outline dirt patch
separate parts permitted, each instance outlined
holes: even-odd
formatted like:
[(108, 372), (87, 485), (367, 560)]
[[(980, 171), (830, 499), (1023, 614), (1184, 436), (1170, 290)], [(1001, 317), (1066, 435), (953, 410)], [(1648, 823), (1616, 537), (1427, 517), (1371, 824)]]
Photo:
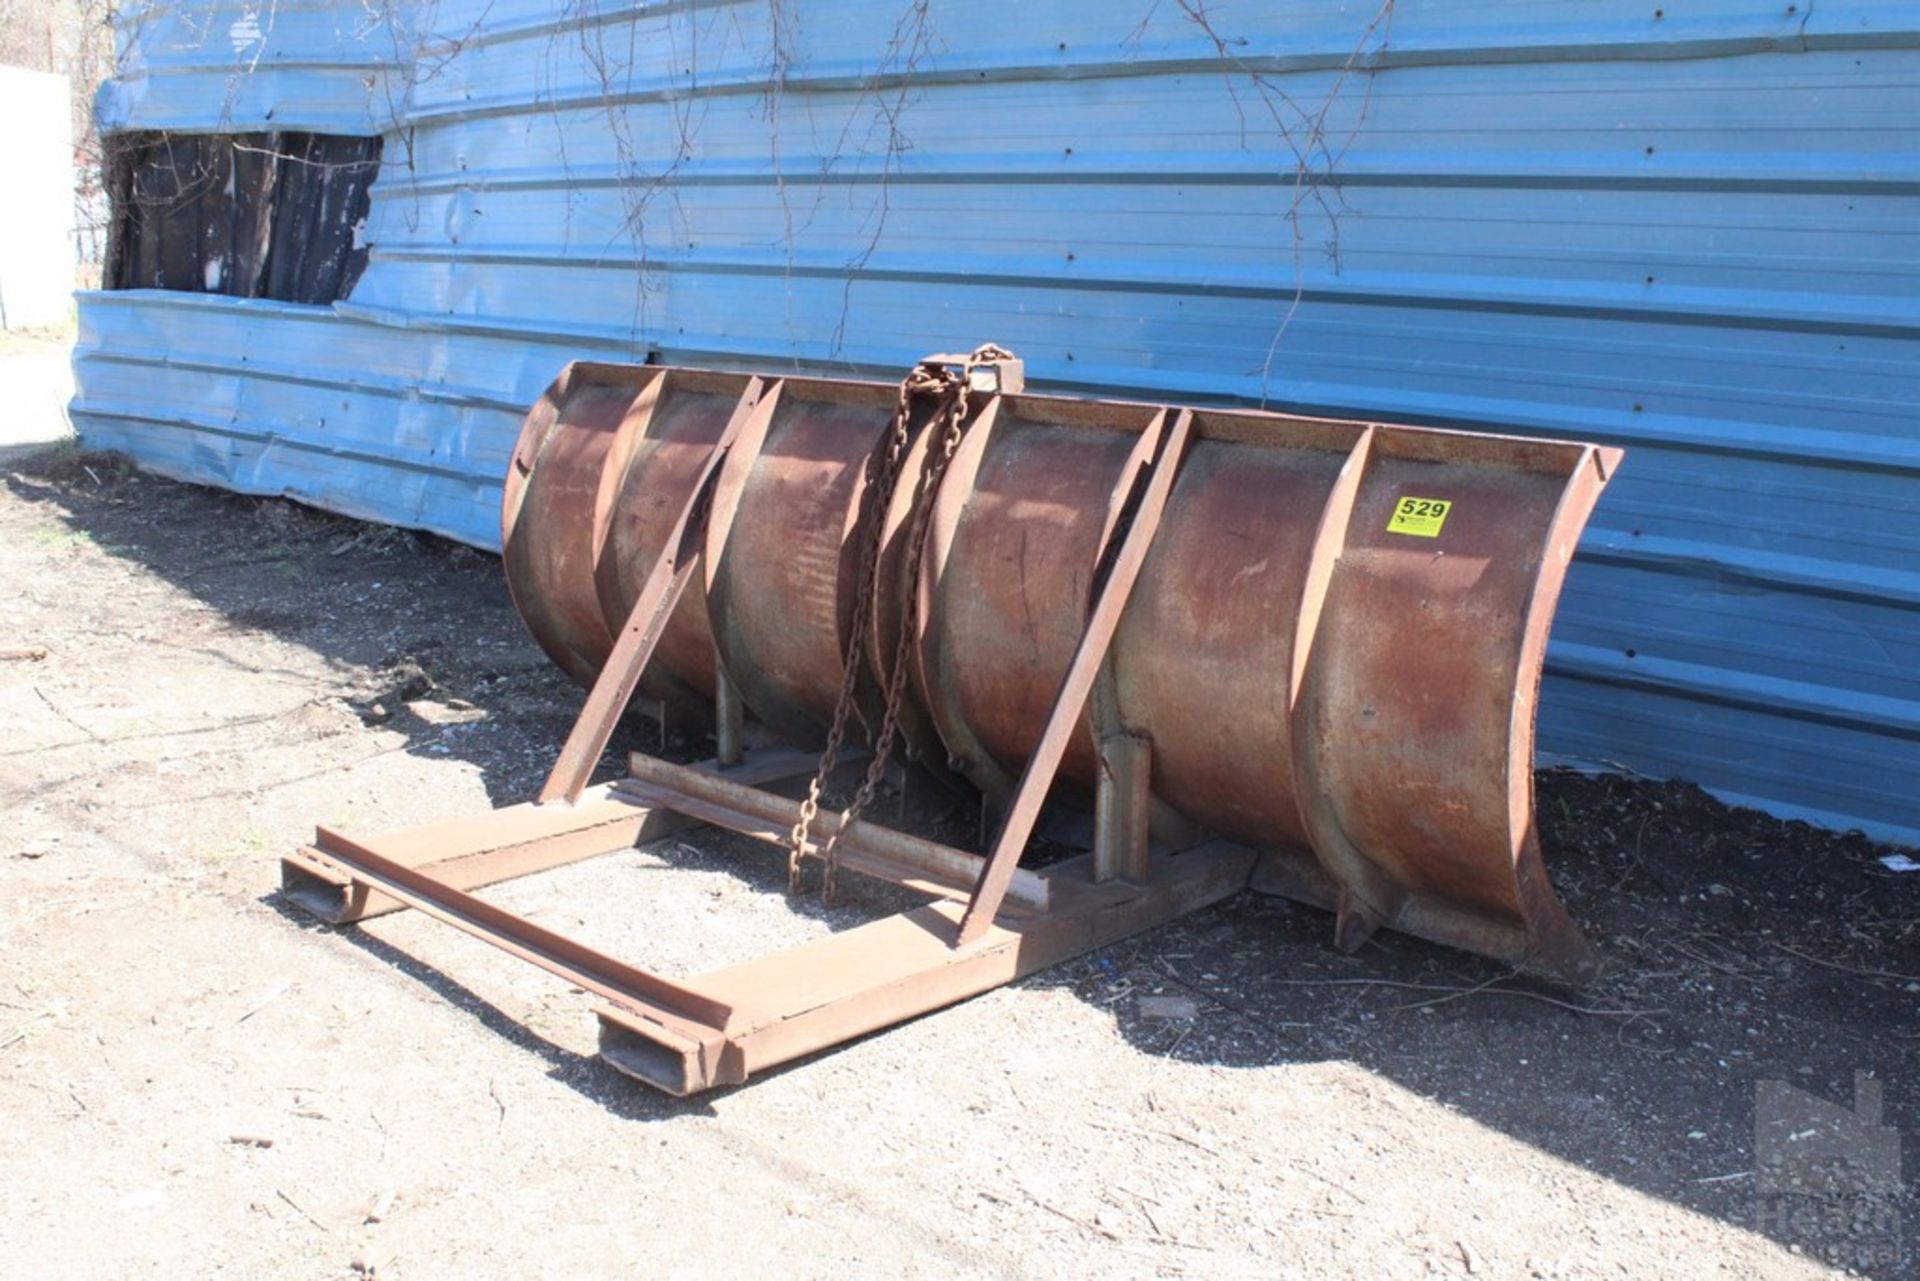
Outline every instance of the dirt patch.
[[(1341, 957), (1325, 914), (1252, 894), (950, 1010), (690, 1104), (656, 1097), (597, 1063), (585, 997), (407, 912), (343, 933), (314, 928), (278, 900), (275, 858), (321, 822), (370, 831), (524, 799), (538, 785), (580, 699), (520, 629), (493, 558), (429, 538), (143, 476), (109, 460), (70, 454), (14, 467), (0, 493), (0, 553), (13, 599), (0, 619), (0, 651), (46, 651), (0, 662), (0, 895), (0, 1094), (13, 1142), (0, 1254), (19, 1275), (378, 1276), (709, 1274), (1660, 1277), (1825, 1275), (1783, 1222), (1756, 1222), (1755, 1089), (1773, 1080), (1850, 1107), (1859, 1071), (1883, 1084), (1887, 1126), (1912, 1129), (1919, 1090), (1920, 875), (1891, 872), (1872, 843), (1728, 808), (1683, 785), (1542, 774), (1541, 829), (1556, 883), (1610, 965), (1596, 985), (1576, 993), (1395, 934)], [(498, 902), (668, 973), (701, 970), (839, 927), (881, 901), (787, 906), (777, 860), (738, 839), (703, 834), (501, 887)], [(693, 758), (707, 745), (634, 723), (619, 743)], [(1904, 1190), (1874, 1205), (1912, 1216)]]

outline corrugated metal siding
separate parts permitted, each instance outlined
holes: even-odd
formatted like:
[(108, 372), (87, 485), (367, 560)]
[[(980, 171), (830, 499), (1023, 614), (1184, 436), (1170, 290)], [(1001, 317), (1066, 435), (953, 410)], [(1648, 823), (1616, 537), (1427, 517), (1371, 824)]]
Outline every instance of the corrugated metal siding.
[(368, 231), (373, 261), (350, 299), (330, 311), (150, 293), (86, 297), (75, 418), (87, 435), (175, 472), (493, 543), (497, 479), (522, 409), (569, 356), (875, 372), (988, 337), (1019, 349), (1035, 378), (1060, 390), (1200, 399), (1608, 440), (1632, 451), (1575, 563), (1550, 654), (1541, 739), (1548, 755), (1683, 778), (1773, 811), (1920, 841), (1920, 4), (1208, 4), (1211, 34), (1179, 3), (1031, 3), (1013, 21), (976, 6), (837, 0), (628, 6), (449, 0), (436, 6), (280, 5), (260, 41), (231, 38), (240, 8), (158, 5), (122, 20), (133, 78), (102, 93), (112, 122), (125, 127), (389, 129)]

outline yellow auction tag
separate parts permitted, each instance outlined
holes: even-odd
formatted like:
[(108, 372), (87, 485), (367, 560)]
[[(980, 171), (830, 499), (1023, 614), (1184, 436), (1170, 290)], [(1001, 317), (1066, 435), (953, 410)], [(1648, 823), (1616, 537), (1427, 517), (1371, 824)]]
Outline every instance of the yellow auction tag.
[(1411, 497), (1403, 497), (1397, 504), (1388, 524), (1388, 532), (1431, 538), (1439, 535), (1452, 505), (1451, 500)]

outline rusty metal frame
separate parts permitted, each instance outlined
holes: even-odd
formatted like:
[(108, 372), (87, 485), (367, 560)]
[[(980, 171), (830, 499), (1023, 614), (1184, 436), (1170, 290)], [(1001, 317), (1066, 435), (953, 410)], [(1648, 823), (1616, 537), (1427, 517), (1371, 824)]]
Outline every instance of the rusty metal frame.
[(1123, 766), (1103, 789), (1095, 852), (1034, 873), (1019, 866), (1069, 737), (1083, 717), (1129, 594), (1147, 555), (1192, 433), (1191, 411), (1159, 412), (1114, 493), (1085, 631), (987, 857), (860, 820), (846, 826), (831, 812), (814, 817), (816, 836), (837, 834), (844, 867), (934, 896), (920, 908), (715, 973), (677, 982), (622, 962), (477, 898), (475, 888), (623, 848), (693, 826), (714, 825), (783, 846), (801, 804), (764, 788), (808, 773), (811, 760), (787, 749), (744, 754), (738, 695), (721, 669), (718, 690), (719, 760), (691, 768), (635, 754), (625, 779), (590, 789), (588, 779), (704, 550), (722, 547), (733, 504), (714, 502), (716, 483), (730, 450), (758, 448), (773, 401), (753, 379), (705, 464), (536, 803), (361, 841), (321, 828), (313, 845), (283, 859), (283, 887), (291, 900), (336, 925), (411, 906), (600, 997), (601, 1054), (618, 1069), (678, 1096), (745, 1080), (750, 1073), (951, 1003), (1238, 892), (1250, 878), (1258, 855), (1243, 847), (1216, 841), (1176, 856), (1148, 851), (1145, 818), (1148, 747), (1140, 741), (1112, 745)]
[[(380, 852), (376, 842), (360, 843), (332, 834), (325, 854), (309, 850), (296, 858), (303, 868), (320, 868), (395, 907), (413, 907), (553, 974), (599, 998), (600, 1053), (614, 1068), (676, 1096), (746, 1081), (751, 1074), (969, 997), (1233, 895), (1246, 884), (1258, 856), (1245, 847), (1216, 842), (1176, 855), (1152, 855), (1146, 884), (1092, 881), (1089, 854), (1033, 874), (1047, 892), (1047, 910), (1006, 915), (968, 943), (956, 945), (962, 906), (947, 898), (736, 966), (675, 981), (617, 960), (484, 901), (435, 874), (438, 864), (411, 867)], [(664, 811), (618, 800), (642, 824)]]
[[(878, 384), (572, 365), (529, 416), (507, 477), (502, 524), (509, 581), (536, 640), (591, 690), (536, 803), (360, 840), (327, 830), (282, 863), (288, 899), (338, 925), (411, 906), (560, 976), (598, 997), (602, 1055), (617, 1068), (677, 1095), (700, 1091), (950, 1003), (1232, 894), (1248, 882), (1332, 909), (1340, 947), (1387, 927), (1578, 979), (1595, 958), (1547, 883), (1532, 817), (1533, 714), (1548, 624), (1573, 543), (1619, 455), (1593, 446), (1360, 423), (1024, 395), (1017, 361), (988, 368), (965, 361), (983, 400), (936, 484), (903, 487), (878, 511), (857, 462), (898, 408), (894, 390)], [(920, 768), (977, 785), (998, 818), (984, 855), (830, 812), (811, 815), (812, 857), (830, 840), (843, 867), (929, 896), (924, 906), (721, 971), (672, 980), (604, 955), (478, 899), (475, 889), (703, 825), (732, 830), (784, 853), (804, 808), (779, 790), (813, 774), (811, 753), (748, 749), (754, 727), (798, 736), (818, 728), (820, 691), (839, 686), (853, 616), (846, 590), (863, 516), (876, 522), (890, 612), (876, 604), (863, 638), (876, 673), (901, 674), (890, 638), (915, 617), (901, 735)], [(618, 718), (640, 688), (699, 712), (711, 696), (717, 759), (691, 767), (636, 754), (619, 781), (589, 785)], [(1184, 657), (1196, 648), (1235, 655), (1232, 682), (1212, 674), (1215, 714), (1239, 716), (1263, 750), (1217, 755), (1187, 715)], [(1092, 852), (1039, 870), (1020, 865), (1054, 787), (1093, 790)], [(1478, 515), (1429, 546), (1388, 517), (1437, 477), (1473, 497)], [(1024, 565), (1059, 484), (1078, 515), (1071, 540), (1052, 539), (1047, 627), (1035, 626)], [(1197, 610), (1180, 585), (1250, 569), (1278, 556), (1268, 593), (1237, 614)], [(1487, 692), (1456, 722), (1426, 716), (1465, 683)], [(1046, 659), (1009, 670), (1000, 638), (1024, 635), (1037, 659)], [(1456, 607), (1437, 645), (1412, 621)], [(1209, 535), (1246, 525), (1239, 562)], [(913, 441), (905, 467), (927, 467), (926, 439)], [(1018, 715), (975, 718), (968, 697)], [(1001, 654), (968, 670), (966, 654)]]

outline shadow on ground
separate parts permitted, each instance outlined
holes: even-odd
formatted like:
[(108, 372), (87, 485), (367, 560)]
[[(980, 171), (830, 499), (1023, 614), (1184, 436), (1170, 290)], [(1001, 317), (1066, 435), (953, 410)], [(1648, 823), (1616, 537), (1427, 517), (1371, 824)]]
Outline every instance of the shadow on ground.
[[(1727, 808), (1685, 785), (1543, 773), (1538, 808), (1549, 865), (1567, 903), (1607, 959), (1606, 975), (1578, 993), (1519, 976), (1473, 957), (1386, 933), (1351, 957), (1333, 952), (1328, 915), (1251, 893), (1025, 981), (1035, 987), (1064, 989), (1108, 1011), (1139, 1052), (1233, 1068), (1347, 1059), (1493, 1128), (1636, 1189), (1769, 1234), (1876, 1276), (1906, 1275), (1898, 1262), (1850, 1257), (1867, 1239), (1858, 1230), (1801, 1232), (1770, 1190), (1832, 1210), (1818, 1171), (1806, 1171), (1797, 1194), (1755, 1149), (1756, 1099), (1764, 1082), (1780, 1082), (1847, 1110), (1862, 1071), (1885, 1083), (1886, 1126), (1913, 1128), (1920, 1085), (1920, 876), (1890, 871), (1871, 842)], [(524, 635), (493, 557), (425, 536), (347, 521), (276, 500), (255, 499), (143, 477), (112, 460), (67, 453), (20, 467), (5, 482), (21, 495), (55, 505), (72, 531), (190, 592), (239, 628), (269, 633), (321, 654), (342, 673), (361, 719), (407, 736), (406, 750), (472, 762), (496, 805), (523, 800), (537, 788), (581, 698)], [(461, 984), (368, 935), (349, 931), (355, 944), (414, 977), (546, 1061), (553, 1074), (623, 1116), (650, 1120), (706, 1110), (705, 1104), (664, 1099), (535, 1035)], [(616, 744), (692, 759), (711, 745), (633, 722)], [(1912, 1210), (1904, 1189), (1843, 1201), (1880, 1215)], [(453, 736), (418, 708), (476, 709), (486, 714)], [(753, 859), (738, 874), (772, 893), (784, 887), (773, 861)], [(855, 919), (886, 899), (882, 894), (834, 911)]]
[[(216, 610), (233, 630), (267, 633), (320, 655), (342, 680), (344, 699), (363, 723), (405, 736), (408, 753), (471, 761), (496, 806), (524, 801), (536, 791), (583, 698), (583, 692), (556, 669), (532, 642), (514, 612), (497, 557), (429, 535), (350, 520), (279, 499), (262, 499), (144, 476), (117, 457), (58, 448), (12, 466), (4, 482), (18, 497), (52, 503), (64, 511), (69, 532), (181, 588)], [(695, 726), (669, 726), (664, 739), (657, 722), (637, 715), (621, 724), (603, 766), (643, 748), (686, 760), (711, 753), (711, 741)]]

